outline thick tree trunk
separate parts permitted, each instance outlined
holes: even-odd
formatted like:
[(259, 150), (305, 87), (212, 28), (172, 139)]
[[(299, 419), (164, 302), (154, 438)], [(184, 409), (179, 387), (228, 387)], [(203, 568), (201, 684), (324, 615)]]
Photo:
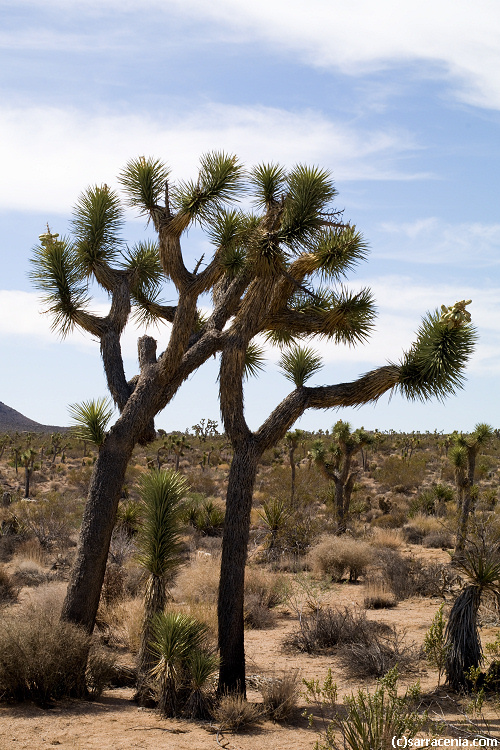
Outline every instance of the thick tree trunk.
[(111, 431), (100, 450), (90, 482), (88, 496), (83, 518), (76, 561), (73, 568), (62, 613), (62, 618), (82, 626), (89, 634), (93, 630), (106, 568), (107, 559), (120, 493), (123, 483), (127, 466), (135, 444), (125, 425), (116, 425)]
[(259, 457), (252, 439), (235, 450), (229, 476), (222, 553), (218, 608), (219, 645), (221, 662), (218, 692), (222, 695), (228, 693), (239, 693), (245, 696), (244, 607), (244, 580), (250, 524), (253, 490)]

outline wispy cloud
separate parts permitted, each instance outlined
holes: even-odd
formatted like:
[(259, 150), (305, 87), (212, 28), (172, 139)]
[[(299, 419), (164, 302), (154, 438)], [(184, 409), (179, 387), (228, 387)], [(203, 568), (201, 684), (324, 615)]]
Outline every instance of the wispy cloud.
[(304, 63), (328, 69), (336, 69), (351, 75), (360, 75), (396, 65), (420, 63), (420, 73), (429, 76), (447, 78), (458, 98), (476, 106), (500, 108), (500, 80), (497, 74), (500, 64), (500, 6), (488, 0), (478, 0), (473, 4), (464, 0), (436, 0), (431, 7), (417, 0), (377, 0), (353, 0), (347, 4), (328, 0), (254, 0), (250, 4), (237, 0), (138, 0), (24, 0), (15, 5), (49, 10), (63, 7), (66, 18), (72, 14), (86, 18), (95, 18), (110, 11), (114, 13), (116, 26), (130, 22), (131, 14), (154, 14), (155, 24), (165, 23), (175, 17), (189, 20), (182, 34), (186, 37), (198, 34), (201, 23), (205, 26), (205, 39), (221, 42), (221, 33), (231, 31), (227, 41), (249, 43), (261, 42), (277, 53), (299, 55)]
[(94, 114), (48, 107), (4, 107), (0, 115), (0, 152), (4, 173), (9, 175), (0, 188), (0, 209), (67, 211), (87, 184), (105, 182), (112, 184), (120, 170), (131, 157), (144, 153), (164, 158), (179, 177), (185, 178), (195, 169), (199, 156), (206, 151), (220, 149), (235, 153), (247, 164), (269, 161), (279, 161), (290, 166), (298, 162), (319, 163), (332, 169), (337, 180), (368, 179), (389, 180), (414, 179), (424, 176), (399, 169), (398, 157), (412, 153), (417, 147), (411, 135), (397, 130), (368, 132), (333, 121), (313, 109), (296, 112), (276, 108), (207, 104), (196, 109), (179, 107), (178, 114), (161, 119), (138, 115)]
[(401, 249), (401, 242), (404, 243), (406, 259), (416, 263), (431, 264), (452, 264), (456, 266), (480, 268), (500, 265), (500, 224), (487, 224), (476, 222), (453, 224), (446, 223), (433, 216), (408, 223), (389, 222), (380, 224), (379, 228), (387, 237), (387, 242), (382, 241), (376, 255), (382, 258), (402, 260)]

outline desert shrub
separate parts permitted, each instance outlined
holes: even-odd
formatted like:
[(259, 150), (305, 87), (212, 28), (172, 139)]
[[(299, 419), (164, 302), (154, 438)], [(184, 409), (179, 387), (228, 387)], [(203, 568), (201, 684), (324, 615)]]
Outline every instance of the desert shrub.
[(346, 536), (332, 537), (325, 539), (309, 552), (309, 561), (314, 572), (321, 575), (328, 575), (335, 581), (341, 580), (342, 576), (347, 569), (349, 573), (349, 580), (354, 583), (363, 572), (371, 561), (373, 556), (370, 546), (361, 540), (356, 540)]
[(130, 538), (135, 536), (137, 533), (141, 523), (143, 512), (143, 508), (140, 502), (133, 500), (128, 500), (119, 504), (117, 512), (116, 525), (116, 530), (120, 530), (124, 532), (126, 536)]
[(189, 498), (184, 502), (182, 516), (184, 522), (190, 525), (200, 533), (206, 536), (221, 536), (224, 525), (225, 510), (221, 504), (215, 502), (210, 498), (205, 498), (201, 493), (191, 493)]
[(78, 679), (82, 663), (85, 663), (90, 644), (89, 636), (72, 624), (60, 621), (53, 612), (35, 608), (29, 613), (29, 617), (14, 616), (3, 618), (0, 628), (0, 699), (14, 701), (32, 700), (44, 707), (52, 700), (66, 696), (81, 690)]
[(228, 730), (236, 732), (240, 729), (250, 726), (258, 722), (261, 716), (261, 709), (254, 704), (247, 702), (241, 695), (231, 694), (222, 697), (218, 704), (213, 711), (213, 715), (221, 730)]
[(423, 540), (424, 536), (424, 532), (417, 528), (411, 524), (405, 524), (402, 529), (402, 533), (406, 541), (410, 544), (421, 544)]
[(64, 548), (70, 544), (70, 536), (81, 520), (82, 502), (73, 500), (69, 495), (56, 492), (52, 492), (35, 502), (19, 502), (16, 510), (16, 514), (19, 521), (29, 534), (35, 537), (39, 542), (43, 549)]
[(434, 515), (436, 512), (436, 499), (435, 495), (431, 489), (425, 489), (410, 501), (408, 513), (409, 517), (411, 518), (417, 514), (420, 513), (424, 515)]
[(95, 700), (99, 698), (106, 687), (112, 683), (116, 675), (116, 662), (113, 656), (105, 649), (95, 644), (91, 645), (88, 658), (85, 676), (89, 700)]
[[(380, 550), (378, 557), (379, 573), (390, 588), (399, 601), (412, 596), (438, 596), (442, 594), (445, 581), (447, 568), (441, 564), (435, 563), (427, 565), (417, 558), (404, 556), (394, 550)], [(372, 577), (376, 578), (375, 572)]]
[(301, 556), (307, 552), (318, 537), (321, 529), (320, 523), (315, 513), (309, 508), (300, 508), (289, 515), (284, 526), (279, 538), (280, 554), (293, 554)]
[(270, 627), (276, 619), (272, 610), (281, 600), (282, 580), (280, 576), (254, 567), (248, 567), (245, 574), (245, 589), (244, 616), (245, 624), (249, 627), (258, 629)]
[(144, 602), (142, 597), (133, 597), (114, 601), (107, 605), (101, 601), (96, 618), (96, 632), (102, 642), (112, 649), (127, 649), (135, 654), (139, 651), (144, 613)]
[(422, 545), (427, 548), (436, 548), (449, 549), (453, 547), (453, 542), (452, 535), (448, 531), (444, 530), (438, 530), (431, 532), (425, 536), (422, 541)]
[(278, 722), (285, 722), (293, 719), (296, 713), (299, 694), (298, 673), (298, 669), (291, 669), (283, 672), (281, 677), (274, 676), (263, 681), (259, 685), (259, 690), (262, 696), (263, 710), (266, 716), (272, 720)]
[[(317, 744), (317, 750), (359, 750), (385, 750), (392, 747), (396, 738), (405, 738), (406, 742), (411, 741), (424, 726), (427, 720), (427, 714), (419, 714), (420, 689), (418, 684), (409, 687), (403, 695), (398, 695), (398, 673), (395, 667), (379, 680), (373, 693), (362, 690), (344, 698), (344, 712), (336, 710), (333, 719)], [(335, 710), (336, 690), (331, 690), (331, 680), (326, 679), (323, 689), (317, 684), (307, 684), (309, 702), (316, 702), (322, 712), (324, 705)], [(343, 737), (340, 745), (337, 739), (337, 732)]]
[(339, 645), (363, 642), (369, 643), (374, 639), (374, 634), (389, 627), (367, 619), (365, 613), (361, 611), (351, 610), (346, 607), (342, 610), (329, 608), (320, 609), (309, 615), (303, 615), (299, 624), (299, 629), (290, 635), (284, 645), (302, 652), (311, 653), (327, 653), (332, 651)]
[(403, 671), (410, 671), (416, 669), (421, 658), (420, 649), (416, 648), (414, 644), (405, 645), (402, 637), (395, 627), (390, 627), (384, 632), (373, 632), (371, 638), (363, 641), (355, 642), (341, 652), (340, 658), (349, 675), (356, 678), (381, 677), (396, 666)]
[(425, 455), (413, 456), (410, 460), (403, 460), (398, 456), (390, 456), (386, 458), (382, 466), (375, 471), (375, 478), (377, 482), (390, 487), (399, 492), (405, 492), (421, 485), (425, 477), (427, 459)]
[(33, 587), (42, 585), (50, 581), (51, 577), (43, 568), (41, 565), (31, 560), (25, 560), (19, 559), (16, 563), (12, 575), (12, 583), (19, 587)]
[(372, 527), (384, 529), (396, 529), (401, 527), (407, 520), (407, 513), (402, 509), (394, 508), (390, 513), (375, 517), (371, 522)]
[(0, 607), (6, 604), (12, 603), (17, 600), (18, 589), (11, 579), (9, 575), (2, 566), (0, 569)]

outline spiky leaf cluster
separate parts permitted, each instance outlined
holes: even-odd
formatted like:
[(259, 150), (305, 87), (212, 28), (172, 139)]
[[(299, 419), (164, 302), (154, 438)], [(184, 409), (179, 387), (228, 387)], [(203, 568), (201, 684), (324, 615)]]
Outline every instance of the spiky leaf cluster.
[(111, 402), (105, 398), (102, 399), (85, 401), (80, 404), (73, 404), (69, 406), (69, 410), (73, 423), (72, 432), (78, 439), (89, 441), (100, 447), (104, 442), (107, 427), (113, 413), (113, 408)]
[(197, 181), (181, 182), (173, 192), (173, 199), (181, 217), (185, 217), (189, 222), (196, 221), (204, 222), (209, 220), (222, 209), (224, 203), (237, 197), (243, 187), (242, 181), (243, 171), (236, 157), (222, 152), (211, 152), (203, 156), (200, 161), (200, 168)]
[(280, 230), (280, 240), (293, 250), (311, 247), (324, 225), (324, 213), (337, 193), (330, 175), (326, 170), (322, 170), (317, 167), (298, 165), (287, 175), (286, 194), (282, 222)]
[(71, 224), (75, 241), (75, 247), (79, 263), (86, 276), (90, 275), (99, 263), (110, 263), (116, 258), (121, 242), (120, 234), (123, 224), (123, 214), (118, 196), (106, 185), (90, 187), (81, 194), (74, 208)]
[(282, 166), (275, 164), (261, 164), (252, 169), (249, 176), (249, 181), (252, 188), (255, 202), (259, 208), (267, 208), (278, 203), (285, 189), (286, 183), (286, 172)]
[(142, 476), (139, 489), (141, 500), (144, 506), (143, 521), (137, 540), (139, 552), (137, 560), (150, 574), (160, 578), (178, 565), (181, 551), (180, 530), (180, 521), (182, 508), (181, 501), (187, 490), (187, 481), (176, 471), (152, 471)]
[[(45, 306), (44, 312), (50, 313), (52, 319), (51, 328), (60, 332), (63, 337), (69, 333), (75, 324), (77, 313), (86, 307), (89, 301), (86, 285), (83, 280), (79, 265), (78, 253), (68, 239), (62, 239), (45, 239), (42, 244), (34, 248), (32, 257), (30, 261), (33, 268), (29, 275), (32, 282), (43, 293), (42, 302)], [(57, 234), (50, 237), (58, 237)]]
[(165, 192), (170, 170), (160, 160), (143, 156), (136, 159), (130, 160), (119, 176), (119, 181), (126, 193), (128, 205), (138, 210), (141, 215), (151, 215), (160, 201)]
[(245, 380), (251, 377), (256, 377), (260, 371), (264, 369), (265, 358), (264, 355), (264, 349), (252, 341), (248, 346), (245, 353), (244, 370), (243, 376)]
[(288, 350), (282, 353), (279, 362), (279, 366), (283, 373), (286, 379), (294, 383), (297, 388), (301, 387), (317, 372), (322, 368), (321, 357), (314, 352), (311, 348), (295, 345)]
[(441, 322), (439, 311), (428, 314), (420, 326), (415, 344), (404, 356), (400, 364), (400, 371), (398, 387), (404, 396), (411, 400), (426, 400), (434, 396), (441, 400), (463, 387), (463, 370), (473, 351), (477, 336), (474, 328), (469, 324), (451, 328)]

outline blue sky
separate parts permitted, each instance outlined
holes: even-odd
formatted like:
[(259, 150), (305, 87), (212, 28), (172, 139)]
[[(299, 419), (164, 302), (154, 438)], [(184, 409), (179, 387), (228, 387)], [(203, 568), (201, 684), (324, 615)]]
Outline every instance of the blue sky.
[[(72, 207), (81, 191), (91, 183), (117, 185), (116, 176), (128, 159), (145, 153), (165, 160), (179, 179), (194, 176), (200, 154), (217, 148), (235, 153), (248, 165), (266, 161), (318, 164), (331, 170), (338, 190), (338, 205), (369, 241), (372, 254), (348, 281), (354, 290), (369, 284), (378, 303), (379, 318), (370, 344), (352, 350), (318, 343), (325, 364), (313, 384), (344, 382), (401, 355), (426, 311), (467, 297), (481, 339), (468, 369), (465, 389), (445, 403), (409, 404), (397, 397), (357, 410), (309, 412), (299, 421), (303, 429), (329, 428), (340, 417), (367, 428), (406, 430), (471, 430), (481, 420), (500, 428), (500, 405), (497, 397), (500, 369), (500, 235), (499, 202), (500, 146), (500, 5), (494, 0), (437, 0), (432, 3), (394, 0), (271, 0), (246, 3), (236, 0), (98, 0), (43, 0), (0, 2), (2, 21), (0, 36), (0, 149), (4, 174), (0, 184), (1, 275), (0, 280), (0, 400), (39, 422), (68, 424), (67, 404), (106, 394), (98, 343), (77, 333), (62, 341), (54, 334), (28, 278), (30, 252), (48, 221), (53, 231), (68, 233)], [(217, 361), (211, 361), (196, 373), (156, 421), (164, 429), (185, 429), (203, 417), (219, 419), (217, 400)], [(246, 401), (251, 427), (256, 427), (289, 390), (277, 367), (277, 353), (270, 350), (266, 372), (247, 386)], [(125, 336), (127, 374), (136, 373), (135, 344), (138, 332), (130, 327)], [(143, 222), (130, 213), (124, 237), (130, 244), (149, 233)], [(201, 233), (191, 230), (185, 242), (186, 257), (195, 259), (205, 247)], [(106, 309), (106, 298), (98, 297), (95, 308)], [(158, 332), (160, 345), (168, 339), (167, 329)]]

